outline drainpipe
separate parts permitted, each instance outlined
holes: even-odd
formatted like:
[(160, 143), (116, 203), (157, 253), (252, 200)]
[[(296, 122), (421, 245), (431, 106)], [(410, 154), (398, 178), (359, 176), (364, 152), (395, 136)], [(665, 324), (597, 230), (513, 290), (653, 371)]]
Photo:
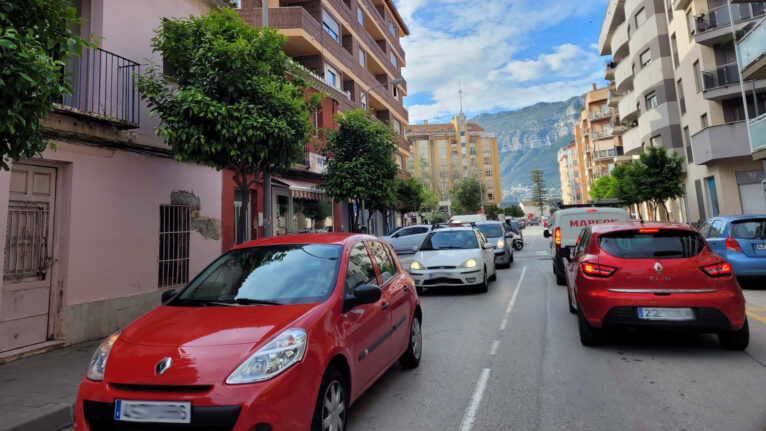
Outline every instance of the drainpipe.
[[(272, 214), (273, 214), (271, 202), (272, 202), (271, 195), (271, 174), (263, 174), (263, 186), (262, 191), (263, 195), (264, 229), (264, 237), (268, 238), (272, 236)], [(268, 0), (262, 0), (262, 27), (268, 27)]]

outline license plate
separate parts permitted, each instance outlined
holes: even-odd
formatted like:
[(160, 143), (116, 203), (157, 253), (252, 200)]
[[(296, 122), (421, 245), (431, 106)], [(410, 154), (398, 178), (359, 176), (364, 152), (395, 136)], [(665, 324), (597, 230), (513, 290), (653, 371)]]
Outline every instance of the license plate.
[(191, 402), (171, 402), (137, 401), (121, 400), (117, 399), (115, 403), (114, 420), (118, 421), (137, 422), (170, 423), (190, 423), (191, 415)]
[(756, 245), (756, 248), (759, 250), (766, 250), (766, 243), (760, 244), (760, 243)]
[(678, 321), (694, 320), (694, 314), (692, 308), (656, 308), (638, 307), (638, 318), (646, 320), (655, 320)]
[(450, 274), (446, 272), (434, 272), (429, 274), (429, 279), (439, 278), (443, 278), (451, 276), (450, 275)]

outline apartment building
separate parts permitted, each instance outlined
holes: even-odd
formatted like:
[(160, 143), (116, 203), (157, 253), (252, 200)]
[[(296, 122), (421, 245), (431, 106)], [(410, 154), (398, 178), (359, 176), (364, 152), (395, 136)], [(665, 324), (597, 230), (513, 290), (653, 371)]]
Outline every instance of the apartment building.
[[(617, 123), (617, 116), (615, 110), (609, 106), (609, 96), (607, 88), (598, 89), (593, 83), (593, 90), (585, 94), (585, 104), (580, 116), (580, 139), (575, 143), (582, 148), (583, 178), (589, 191), (590, 184), (602, 176), (608, 175), (615, 164), (616, 157), (623, 155), (621, 138), (615, 132), (615, 123)], [(611, 69), (610, 64), (606, 64), (607, 71)]]
[(433, 124), (411, 125), (407, 131), (411, 147), (411, 158), (408, 163), (411, 174), (424, 180), (439, 197), (441, 207), (450, 208), (451, 204), (449, 194), (455, 183), (465, 178), (475, 178), (485, 186), (484, 205), (501, 204), (502, 198), (497, 137), (493, 132), (487, 132), (477, 124), (468, 122), (462, 110), (449, 124)]
[(580, 158), (578, 156), (577, 143), (574, 141), (566, 147), (561, 148), (557, 154), (557, 159), (559, 166), (562, 195), (562, 202), (565, 204), (574, 204), (583, 203), (582, 188), (579, 171)]
[[(315, 115), (315, 125), (322, 128), (337, 128), (332, 116), (336, 113), (360, 107), (371, 111), (375, 120), (391, 125), (397, 135), (398, 149), (394, 157), (401, 170), (400, 177), (407, 178), (406, 161), (409, 156), (409, 141), (404, 137), (409, 118), (402, 99), (407, 95), (407, 83), (402, 77), (402, 68), (406, 66), (406, 57), (399, 40), (408, 35), (409, 31), (392, 0), (268, 0), (268, 25), (274, 27), (288, 38), (284, 49), (286, 54), (312, 74), (316, 84), (315, 89), (322, 91), (329, 96)], [(310, 144), (307, 148), (306, 170), (296, 169), (272, 182), (272, 235), (311, 230), (352, 230), (353, 211), (358, 210), (353, 204), (333, 205), (333, 215), (319, 220), (308, 220), (302, 217), (303, 209), (323, 206), (320, 202), (324, 200), (320, 177), (324, 160), (318, 153), (316, 145)], [(241, 0), (239, 15), (251, 26), (262, 26), (262, 0)], [(383, 234), (394, 221), (377, 214), (369, 232)], [(252, 226), (263, 225), (262, 203), (250, 208)], [(254, 235), (262, 234), (262, 229), (253, 226), (247, 230)], [(227, 183), (225, 193), (233, 193), (233, 185)], [(261, 185), (257, 184), (251, 192), (257, 195)], [(237, 226), (226, 226), (225, 232), (236, 230)], [(225, 205), (226, 210), (238, 207), (234, 205)]]
[(198, 164), (176, 162), (165, 143), (153, 133), (159, 122), (140, 100), (133, 76), (151, 61), (162, 65), (160, 54), (151, 51), (150, 41), (163, 19), (203, 14), (228, 2), (215, 0), (135, 1), (72, 0), (84, 22), (74, 32), (101, 37), (98, 49), (84, 49), (81, 57), (70, 58), (65, 70), (72, 78), (73, 94), (55, 102), (55, 111), (43, 121), (45, 135), (56, 144), (56, 151), (46, 150), (41, 156), (11, 164), (11, 172), (0, 172), (0, 237), (3, 244), (3, 273), (0, 282), (0, 359), (60, 345), (100, 338), (127, 324), (159, 303), (162, 290), (183, 285), (220, 253), (221, 173)]
[[(696, 222), (718, 214), (764, 212), (763, 199), (753, 199), (754, 184), (762, 167), (751, 158), (742, 92), (732, 34), (732, 21), (735, 31), (742, 30), (764, 13), (763, 3), (734, 8), (731, 20), (727, 0), (666, 0), (660, 1), (612, 0), (609, 4), (599, 40), (602, 55), (611, 55), (614, 66), (613, 80), (608, 72), (605, 77), (612, 80), (610, 93), (617, 102), (624, 152), (627, 156), (640, 154), (647, 145), (661, 145), (686, 157), (686, 171), (684, 177), (685, 198), (670, 203), (671, 219)], [(748, 98), (749, 110), (759, 109), (763, 113), (762, 82), (745, 82), (745, 88), (755, 89), (757, 103), (753, 104), (752, 91)]]

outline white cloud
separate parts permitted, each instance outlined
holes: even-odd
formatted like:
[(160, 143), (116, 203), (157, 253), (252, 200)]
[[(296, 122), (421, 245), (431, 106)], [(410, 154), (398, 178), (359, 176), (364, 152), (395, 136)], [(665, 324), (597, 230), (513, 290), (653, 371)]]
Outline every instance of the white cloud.
[(438, 3), (434, 0), (398, 0), (398, 7), (412, 33), (403, 42), (408, 60), (403, 74), (407, 78), (409, 94), (424, 92), (431, 95), (433, 103), (409, 106), (410, 122), (447, 117), (454, 114), (459, 106), (457, 86), (462, 82), (464, 110), (472, 114), (495, 109), (514, 109), (542, 101), (554, 101), (581, 94), (590, 88), (590, 82), (601, 82), (603, 66), (595, 46), (581, 46), (575, 43), (565, 43), (552, 47), (533, 58), (515, 58), (538, 33), (555, 31), (555, 26), (570, 17), (581, 16), (594, 10), (605, 9), (606, 0), (442, 0)]

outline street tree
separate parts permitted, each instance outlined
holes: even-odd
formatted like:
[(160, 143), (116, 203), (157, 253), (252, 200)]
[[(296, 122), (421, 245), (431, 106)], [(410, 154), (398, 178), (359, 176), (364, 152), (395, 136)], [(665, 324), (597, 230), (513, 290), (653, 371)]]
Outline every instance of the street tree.
[(520, 206), (517, 204), (515, 204), (511, 206), (504, 209), (504, 212), (506, 216), (518, 218), (519, 217), (523, 217), (524, 213)]
[[(397, 195), (396, 176), (399, 168), (393, 157), (397, 146), (392, 128), (384, 124), (374, 121), (366, 110), (357, 109), (335, 115), (339, 130), (328, 130), (327, 144), (323, 151), (328, 158), (325, 172), (322, 176), (325, 193), (337, 201), (353, 201), (363, 203), (370, 212), (370, 219), (374, 211), (391, 209), (396, 205)], [(355, 224), (359, 223), (359, 212), (357, 212)]]
[(639, 197), (641, 201), (645, 201), (650, 204), (653, 215), (662, 207), (667, 218), (669, 218), (669, 212), (665, 203), (669, 200), (679, 198), (683, 196), (682, 178), (684, 158), (675, 152), (669, 154), (663, 146), (650, 146), (645, 152), (641, 154), (639, 160), (632, 162), (635, 164), (631, 176)]
[(438, 210), (439, 208), (439, 198), (437, 194), (429, 187), (423, 185), (423, 200), (421, 204), (420, 211), (424, 211), (428, 212)]
[(498, 220), (498, 216), (503, 213), (503, 208), (495, 204), (490, 205), (486, 206), (485, 211), (488, 218), (488, 219), (493, 220)]
[(397, 196), (396, 209), (404, 219), (405, 213), (415, 212), (420, 210), (426, 196), (425, 193), (425, 189), (420, 181), (412, 177), (406, 180), (396, 179)]
[[(152, 41), (153, 49), (162, 54), (167, 70), (173, 70), (172, 75), (163, 73), (155, 64), (139, 77), (137, 85), (142, 97), (162, 121), (156, 132), (170, 146), (177, 160), (206, 164), (218, 170), (227, 169), (233, 171), (233, 180), (242, 194), (244, 208), (249, 205), (249, 188), (265, 174), (279, 174), (304, 157), (304, 146), (312, 132), (310, 113), (318, 105), (318, 96), (306, 98), (305, 93), (309, 86), (305, 76), (282, 51), (286, 38), (270, 28), (256, 28), (249, 26), (231, 9), (222, 9), (203, 16), (164, 20)], [(244, 241), (245, 230), (239, 230), (237, 243)], [(241, 211), (239, 223), (244, 227), (246, 211)]]
[(606, 175), (599, 178), (591, 184), (591, 189), (590, 193), (591, 197), (596, 200), (611, 199), (615, 199), (618, 197), (617, 192), (617, 180), (610, 175)]
[(51, 112), (55, 101), (60, 101), (65, 94), (72, 94), (70, 78), (64, 76), (64, 70), (68, 57), (81, 54), (83, 46), (96, 47), (95, 43), (83, 39), (77, 34), (72, 33), (69, 28), (80, 23), (76, 10), (68, 0), (0, 0), (0, 62), (2, 69), (0, 80), (0, 169), (10, 170), (10, 162), (33, 157), (44, 151), (49, 143), (43, 136), (42, 119)]
[(482, 184), (477, 180), (473, 178), (465, 178), (455, 183), (451, 192), (452, 204), (452, 212), (455, 214), (471, 214), (476, 213), (482, 209), (482, 201), (484, 189)]
[(543, 176), (544, 171), (541, 169), (537, 169), (530, 171), (531, 180), (532, 184), (531, 201), (537, 205), (540, 209), (540, 214), (543, 214), (544, 210), (544, 205), (548, 198), (548, 191), (545, 186), (545, 182)]

